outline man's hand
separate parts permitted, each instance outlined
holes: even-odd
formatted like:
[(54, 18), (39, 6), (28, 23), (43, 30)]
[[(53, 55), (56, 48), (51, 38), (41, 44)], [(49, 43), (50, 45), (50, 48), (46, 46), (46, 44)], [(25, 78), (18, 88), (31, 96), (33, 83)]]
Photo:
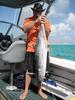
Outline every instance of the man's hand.
[(36, 22), (40, 22), (42, 24), (46, 23), (45, 22), (45, 15), (43, 15), (39, 16), (36, 20)]

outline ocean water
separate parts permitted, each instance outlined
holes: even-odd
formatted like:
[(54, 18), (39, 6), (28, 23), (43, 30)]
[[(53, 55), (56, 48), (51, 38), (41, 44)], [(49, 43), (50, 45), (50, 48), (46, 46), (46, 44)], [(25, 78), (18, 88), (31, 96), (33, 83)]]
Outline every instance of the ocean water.
[(49, 45), (50, 51), (50, 55), (54, 57), (62, 58), (75, 61), (75, 45)]

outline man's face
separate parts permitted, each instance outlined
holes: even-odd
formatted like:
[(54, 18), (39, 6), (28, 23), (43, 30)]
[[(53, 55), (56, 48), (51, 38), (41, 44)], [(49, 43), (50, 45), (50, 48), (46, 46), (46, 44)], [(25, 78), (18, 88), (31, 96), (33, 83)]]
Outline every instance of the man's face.
[(34, 16), (39, 17), (42, 13), (42, 11), (33, 11), (34, 15)]

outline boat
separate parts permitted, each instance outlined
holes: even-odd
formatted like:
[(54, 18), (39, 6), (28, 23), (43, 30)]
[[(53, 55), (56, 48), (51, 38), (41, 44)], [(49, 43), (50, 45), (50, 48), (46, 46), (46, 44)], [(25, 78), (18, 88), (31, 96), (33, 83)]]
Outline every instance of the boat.
[[(72, 61), (60, 58), (53, 57), (49, 57), (49, 66), (47, 76), (42, 84), (42, 89), (46, 92), (47, 92), (49, 96), (49, 100), (52, 100), (50, 96), (51, 94), (53, 98), (53, 100), (75, 100), (75, 61)], [(26, 40), (27, 39), (23, 37), (27, 37), (23, 35), (25, 34), (21, 35), (15, 39), (12, 38), (12, 42), (8, 39), (10, 43), (9, 47), (6, 46), (8, 45), (4, 45), (4, 48), (2, 43), (6, 43), (4, 41), (0, 41), (0, 96), (1, 100), (5, 100), (10, 99), (8, 100), (13, 100), (13, 98), (15, 95), (15, 99), (14, 100), (19, 100), (16, 98), (18, 98), (20, 93), (18, 92), (20, 91), (8, 91), (7, 89), (8, 89), (10, 89), (7, 86), (8, 85), (5, 80), (7, 80), (10, 74), (10, 68), (11, 70), (11, 85), (13, 85), (13, 71), (14, 67), (13, 67), (15, 63), (19, 63), (23, 65), (24, 57), (24, 55), (25, 51), (24, 53), (25, 48), (24, 48)], [(18, 18), (17, 23), (16, 25), (12, 23), (3, 21), (0, 21), (0, 23), (10, 24), (9, 25), (9, 27), (6, 33), (6, 34), (9, 38), (8, 32), (9, 33), (13, 26), (18, 27), (23, 33), (22, 27), (19, 26), (19, 22), (23, 7), (27, 6), (28, 5), (33, 4), (35, 2), (42, 2), (45, 0), (16, 0), (18, 1), (14, 0), (8, 0), (8, 2), (5, 1), (7, 0), (0, 0), (0, 6), (2, 6), (11, 7), (15, 9), (16, 8), (20, 8), (20, 10)], [(31, 100), (35, 100), (36, 99), (35, 97), (37, 97), (38, 99), (39, 100), (43, 100), (38, 97), (40, 96), (36, 96), (37, 95), (33, 94), (31, 90), (30, 89), (30, 94), (32, 93), (32, 95), (30, 96)], [(36, 86), (37, 86), (37, 82), (38, 83), (36, 79), (34, 77), (32, 83), (32, 84)], [(18, 46), (20, 48), (18, 45), (22, 46), (22, 48), (19, 52)], [(48, 4), (50, 0), (46, 0), (44, 1)], [(17, 55), (22, 51), (23, 51), (21, 55)], [(9, 51), (11, 51), (11, 55), (10, 56)], [(15, 55), (12, 54), (16, 51)], [(15, 49), (11, 49), (15, 47), (16, 47)], [(33, 97), (34, 95), (34, 97), (35, 98), (31, 98)], [(23, 55), (22, 56), (22, 57), (19, 56)], [(12, 57), (15, 56), (14, 58)], [(17, 58), (18, 56), (18, 60)], [(6, 87), (8, 88), (6, 89)], [(29, 100), (28, 98), (27, 100)], [(15, 90), (15, 87), (14, 88)]]
[(67, 97), (68, 99), (69, 100), (71, 95), (72, 98), (72, 96), (75, 97), (75, 93), (74, 95), (75, 91), (75, 76), (74, 78), (75, 74), (75, 61), (73, 61), (61, 58), (51, 57), (50, 58), (50, 66), (49, 70), (50, 74), (50, 79), (54, 81), (54, 82), (57, 84), (52, 86), (50, 83), (48, 87), (46, 83), (44, 83), (44, 86), (46, 86), (48, 90), (49, 91), (50, 91), (54, 94), (65, 100)]

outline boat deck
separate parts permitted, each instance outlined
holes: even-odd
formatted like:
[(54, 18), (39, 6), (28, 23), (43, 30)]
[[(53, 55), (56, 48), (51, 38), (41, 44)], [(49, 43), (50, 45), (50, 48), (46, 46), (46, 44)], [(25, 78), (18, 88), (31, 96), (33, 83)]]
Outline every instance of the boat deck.
[[(8, 84), (1, 80), (0, 81), (0, 100), (19, 100), (19, 97), (22, 92), (21, 89), (18, 89), (14, 91), (6, 90), (6, 87)], [(43, 100), (39, 95), (38, 96), (36, 92), (35, 92), (31, 89), (30, 88), (29, 93), (25, 100)], [(55, 100), (52, 96), (51, 97), (49, 93), (48, 96), (49, 97), (48, 100)]]

